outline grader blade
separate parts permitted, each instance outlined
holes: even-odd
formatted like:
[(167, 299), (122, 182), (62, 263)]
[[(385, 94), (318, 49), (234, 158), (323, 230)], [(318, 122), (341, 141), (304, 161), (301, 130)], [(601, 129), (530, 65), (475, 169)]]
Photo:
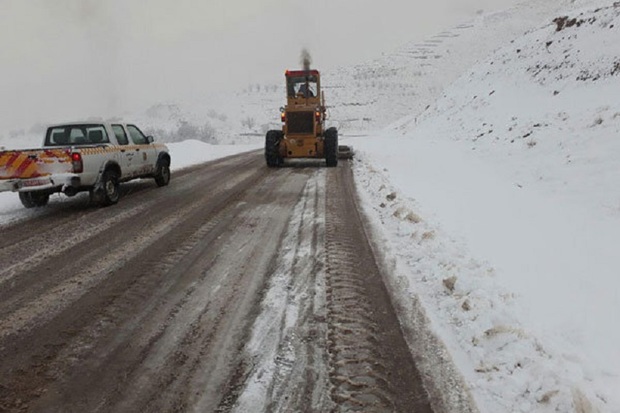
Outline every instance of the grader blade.
[(352, 159), (353, 157), (353, 149), (351, 146), (345, 145), (339, 145), (338, 148), (338, 158), (341, 159)]

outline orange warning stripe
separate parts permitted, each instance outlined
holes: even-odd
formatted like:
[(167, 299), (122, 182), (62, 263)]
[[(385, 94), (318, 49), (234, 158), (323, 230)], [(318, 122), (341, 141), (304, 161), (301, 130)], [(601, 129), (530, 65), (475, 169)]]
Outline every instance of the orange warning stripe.
[[(0, 153), (0, 178), (4, 179), (25, 178), (31, 178), (48, 175), (50, 174), (41, 170), (37, 167), (41, 164), (59, 163), (70, 162), (70, 157), (66, 150), (55, 150), (31, 151), (9, 151)], [(36, 158), (30, 158), (33, 154)]]
[[(22, 151), (10, 151), (0, 152), (0, 179), (31, 178), (50, 175), (50, 172), (42, 171), (38, 166), (43, 164), (64, 163), (70, 163), (71, 159), (70, 155), (71, 149), (64, 148), (62, 149), (28, 150)], [(93, 147), (77, 148), (75, 149), (84, 155), (92, 155), (117, 152), (122, 150), (129, 151), (146, 148), (147, 145), (112, 145), (108, 146), (101, 146)], [(155, 144), (154, 147), (158, 149), (162, 149), (166, 146), (162, 144)], [(29, 156), (36, 155), (34, 159)]]

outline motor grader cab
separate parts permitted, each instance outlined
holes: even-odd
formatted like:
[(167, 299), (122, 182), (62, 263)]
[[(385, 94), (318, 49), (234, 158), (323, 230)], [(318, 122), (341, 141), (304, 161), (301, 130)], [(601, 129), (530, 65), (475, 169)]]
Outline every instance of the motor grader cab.
[(325, 123), (327, 117), (324, 96), (321, 90), (320, 75), (317, 70), (299, 70), (293, 71), (287, 70), (285, 74), (287, 95), (287, 105), (281, 109), (282, 130), (272, 130), (267, 132), (265, 143), (265, 154), (266, 162), (269, 167), (281, 166), (286, 158), (306, 158), (325, 159), (327, 167), (336, 167), (338, 162), (338, 133), (335, 127), (326, 128)]

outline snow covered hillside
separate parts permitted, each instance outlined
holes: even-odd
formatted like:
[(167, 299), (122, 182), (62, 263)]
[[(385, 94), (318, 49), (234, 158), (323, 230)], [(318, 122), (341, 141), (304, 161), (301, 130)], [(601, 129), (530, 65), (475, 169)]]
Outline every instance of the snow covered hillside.
[[(313, 66), (322, 71), (322, 80), (328, 105), (331, 124), (339, 128), (342, 135), (363, 133), (383, 127), (407, 115), (420, 113), (440, 96), (445, 86), (457, 78), (467, 68), (513, 38), (538, 25), (542, 16), (551, 16), (564, 5), (571, 4), (571, 0), (562, 0), (553, 3), (539, 2), (533, 5), (525, 4), (506, 11), (481, 15), (475, 20), (444, 31), (422, 42), (406, 42), (396, 50), (389, 50), (375, 60), (333, 70), (323, 70), (322, 62), (314, 62)], [(285, 104), (284, 70), (298, 68), (298, 56), (291, 56), (290, 67), (282, 67), (282, 72), (274, 73), (272, 80), (263, 84), (240, 84), (235, 93), (219, 93), (207, 96), (196, 96), (192, 101), (155, 103), (140, 113), (119, 113), (117, 118), (136, 123), (160, 141), (175, 142), (191, 139), (220, 144), (243, 143), (262, 143), (266, 130), (280, 128), (279, 108)], [(21, 130), (0, 131), (0, 142), (8, 147), (19, 148), (39, 145), (45, 127), (40, 123)], [(77, 119), (49, 119), (49, 123), (72, 121)]]
[[(331, 124), (339, 129), (341, 136), (364, 133), (382, 128), (408, 115), (420, 113), (440, 96), (444, 88), (461, 75), (463, 71), (501, 46), (528, 30), (538, 27), (544, 16), (553, 17), (560, 10), (573, 2), (568, 0), (553, 2), (528, 2), (508, 10), (490, 14), (481, 14), (477, 19), (446, 30), (421, 42), (406, 42), (395, 50), (386, 51), (382, 57), (350, 67), (343, 67), (332, 70), (322, 70), (321, 62), (314, 62), (313, 66), (322, 71), (322, 82), (326, 96)], [(269, 83), (240, 85), (236, 93), (199, 97), (193, 102), (155, 105), (139, 116), (141, 123), (152, 125), (151, 130), (155, 136), (161, 136), (170, 141), (192, 138), (214, 143), (261, 143), (267, 130), (280, 128), (279, 108), (285, 104), (284, 70), (298, 68), (297, 56), (292, 56), (290, 66), (282, 68)]]
[(332, 115), (340, 130), (347, 132), (354, 131), (374, 130), (409, 115), (420, 113), (440, 96), (445, 87), (461, 75), (463, 71), (501, 46), (528, 30), (538, 27), (545, 16), (552, 16), (572, 2), (567, 0), (550, 2), (527, 2), (505, 11), (479, 15), (477, 19), (446, 30), (421, 42), (408, 42), (396, 50), (386, 52), (383, 56), (372, 61), (326, 73), (327, 95), (334, 106)]
[[(506, 44), (455, 81), (427, 111), (402, 119), (376, 137), (354, 140), (360, 159), (356, 168), (372, 218), (382, 226), (385, 239), (396, 259), (391, 281), (394, 291), (410, 288), (410, 296), (420, 298), (429, 318), (448, 348), (483, 411), (522, 412), (620, 411), (620, 332), (615, 327), (620, 309), (620, 258), (616, 250), (620, 244), (620, 138), (620, 48), (620, 2), (579, 2), (580, 10), (566, 10), (541, 23), (545, 26)], [(409, 295), (397, 294), (399, 305), (414, 308)]]

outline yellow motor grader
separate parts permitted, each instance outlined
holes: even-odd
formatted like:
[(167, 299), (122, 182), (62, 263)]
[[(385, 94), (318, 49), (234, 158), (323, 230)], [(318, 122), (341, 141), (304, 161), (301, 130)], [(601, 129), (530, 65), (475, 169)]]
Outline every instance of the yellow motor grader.
[(283, 165), (285, 158), (306, 158), (325, 159), (327, 167), (337, 167), (339, 155), (338, 134), (336, 127), (326, 128), (325, 123), (327, 116), (324, 95), (321, 89), (319, 71), (307, 69), (305, 70), (289, 70), (285, 72), (287, 96), (287, 105), (281, 109), (282, 130), (271, 130), (267, 132), (265, 140), (265, 157), (268, 167), (277, 167)]

